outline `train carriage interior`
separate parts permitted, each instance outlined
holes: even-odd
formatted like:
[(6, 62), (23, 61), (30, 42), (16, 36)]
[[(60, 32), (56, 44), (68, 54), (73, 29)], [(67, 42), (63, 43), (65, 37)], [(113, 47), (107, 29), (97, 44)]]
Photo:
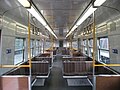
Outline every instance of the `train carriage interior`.
[(120, 29), (120, 0), (0, 0), (0, 90), (120, 90)]

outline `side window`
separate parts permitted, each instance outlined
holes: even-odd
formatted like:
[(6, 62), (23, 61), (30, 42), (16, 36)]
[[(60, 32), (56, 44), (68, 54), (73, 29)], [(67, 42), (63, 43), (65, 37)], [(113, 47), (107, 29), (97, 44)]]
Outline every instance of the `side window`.
[(40, 54), (39, 53), (39, 40), (36, 40), (36, 55)]
[(109, 46), (108, 37), (102, 37), (104, 38), (99, 38), (98, 41), (98, 59), (99, 61), (107, 64), (108, 63), (110, 63), (109, 52)]
[(41, 46), (42, 48), (41, 40), (39, 40), (39, 53), (41, 53)]
[(89, 46), (89, 56), (92, 57), (93, 57), (93, 39), (89, 39), (88, 43), (89, 42), (88, 44)]
[(83, 40), (83, 53), (86, 54), (87, 54), (87, 44), (86, 40), (87, 39)]
[(34, 46), (34, 40), (32, 40), (34, 39), (30, 40), (30, 45), (31, 53), (31, 57), (34, 57), (34, 48), (35, 44)]
[(25, 39), (21, 38), (16, 38), (15, 41), (15, 51), (14, 60), (14, 64), (18, 64), (19, 63), (24, 62), (25, 58), (25, 48), (24, 50), (25, 44)]
[(75, 47), (77, 49), (78, 48), (77, 43), (78, 45), (77, 41), (73, 41), (72, 45), (74, 49)]

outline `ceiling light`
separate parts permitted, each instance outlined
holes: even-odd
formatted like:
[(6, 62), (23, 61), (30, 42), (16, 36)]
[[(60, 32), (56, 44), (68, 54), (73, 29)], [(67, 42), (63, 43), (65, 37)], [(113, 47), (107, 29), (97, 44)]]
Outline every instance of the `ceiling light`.
[[(78, 20), (75, 25), (74, 25), (70, 31), (66, 36), (67, 38), (77, 27), (77, 26), (81, 25), (94, 11), (98, 8), (93, 7), (91, 3), (90, 7), (89, 7), (85, 10), (83, 14)], [(94, 6), (100, 6), (107, 0), (95, 0), (94, 4), (93, 2)]]
[(49, 25), (45, 26), (48, 31), (51, 32), (52, 36), (53, 34), (55, 38), (58, 39), (57, 37), (50, 27), (48, 26)]
[(95, 6), (100, 6), (107, 0), (95, 0), (94, 5)]
[(76, 24), (66, 36), (67, 37), (78, 27)]
[(32, 5), (31, 8), (26, 9), (40, 22), (41, 22), (42, 25), (45, 26), (47, 25), (45, 21), (34, 8)]
[(56, 40), (57, 38), (57, 36), (56, 35), (49, 26), (48, 24), (47, 26), (47, 23), (43, 17), (44, 16), (41, 16), (39, 12), (33, 7), (35, 6), (31, 6), (30, 2), (27, 0), (17, 0), (25, 7), (29, 7), (31, 8), (26, 8), (32, 15), (33, 16), (47, 29), (51, 34), (55, 36)]
[(44, 14), (44, 11), (42, 10), (39, 11), (43, 14)]
[(79, 26), (81, 24), (94, 12), (97, 8), (93, 8), (92, 4), (90, 7), (90, 9), (89, 7), (86, 11), (78, 21), (78, 22), (75, 24)]
[(77, 23), (74, 25), (70, 31), (66, 36), (67, 37), (80, 25), (93, 13), (97, 8), (93, 8), (92, 4), (84, 13), (81, 18), (80, 16), (80, 19), (78, 19)]
[(30, 7), (31, 5), (29, 1), (27, 0), (17, 0), (25, 7)]

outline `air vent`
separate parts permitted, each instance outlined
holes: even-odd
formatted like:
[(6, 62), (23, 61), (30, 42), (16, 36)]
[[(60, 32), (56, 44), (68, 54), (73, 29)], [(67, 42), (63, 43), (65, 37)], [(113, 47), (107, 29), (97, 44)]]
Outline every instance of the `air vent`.
[(116, 30), (116, 23), (114, 22), (113, 21), (110, 25), (110, 30), (111, 32)]

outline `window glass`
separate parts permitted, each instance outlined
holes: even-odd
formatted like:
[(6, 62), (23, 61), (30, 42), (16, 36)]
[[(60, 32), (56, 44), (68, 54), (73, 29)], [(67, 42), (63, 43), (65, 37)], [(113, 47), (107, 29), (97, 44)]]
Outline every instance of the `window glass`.
[(33, 45), (33, 40), (30, 40), (30, 46), (32, 49)]
[(51, 48), (51, 43), (48, 41), (46, 41), (45, 45), (46, 43), (45, 47), (47, 50), (50, 46)]
[(77, 41), (76, 41), (72, 42), (73, 49), (74, 48), (78, 49), (76, 48), (78, 48), (77, 43)]
[(104, 63), (110, 63), (109, 60), (109, 51), (101, 50), (100, 51), (100, 61)]
[(41, 51), (42, 45), (41, 40), (39, 40), (39, 53), (41, 53)]
[(16, 38), (15, 41), (15, 53), (14, 60), (14, 64), (17, 64), (24, 61), (25, 57), (24, 59), (24, 39), (22, 39)]
[(99, 61), (107, 64), (108, 63), (110, 63), (110, 60), (109, 56), (110, 58), (109, 53), (109, 44), (107, 36), (106, 38), (99, 38), (98, 47), (98, 54), (99, 58), (98, 59)]
[(89, 39), (89, 56), (92, 57), (93, 57), (93, 39)]
[(109, 50), (108, 38), (100, 38), (100, 48), (103, 49)]
[(41, 53), (43, 53), (44, 46), (43, 43), (44, 45), (44, 40), (41, 40)]
[(40, 41), (36, 40), (36, 55), (40, 54), (39, 53), (39, 42)]
[(93, 47), (93, 39), (89, 39), (89, 46), (92, 47)]
[(87, 45), (85, 44), (87, 44), (85, 39), (84, 41), (83, 39), (83, 52), (84, 54), (88, 54), (87, 51)]
[(83, 45), (86, 46), (86, 40), (83, 40)]
[(36, 41), (36, 47), (40, 46), (39, 45), (39, 41), (37, 39)]
[(35, 43), (33, 39), (29, 42), (31, 43), (30, 48), (31, 46), (31, 57), (33, 57), (35, 53), (34, 54), (34, 49)]

